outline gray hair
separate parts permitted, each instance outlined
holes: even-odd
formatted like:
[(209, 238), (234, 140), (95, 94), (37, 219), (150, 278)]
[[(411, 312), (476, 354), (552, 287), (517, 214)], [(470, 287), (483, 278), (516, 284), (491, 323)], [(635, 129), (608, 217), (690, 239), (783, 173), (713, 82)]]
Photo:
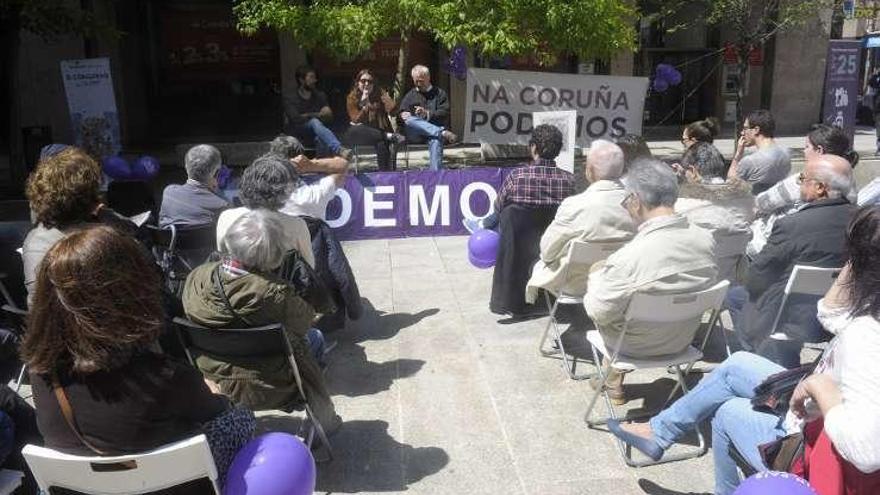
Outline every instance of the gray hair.
[(825, 183), (828, 189), (828, 197), (833, 198), (848, 197), (854, 188), (852, 173), (852, 168), (835, 168), (830, 162), (823, 160), (819, 160), (815, 165), (815, 179)]
[(648, 210), (664, 206), (673, 208), (678, 196), (678, 182), (675, 174), (670, 167), (658, 160), (651, 158), (636, 159), (630, 166), (626, 174), (621, 179), (627, 191), (634, 193)]
[(188, 150), (184, 158), (186, 172), (189, 179), (202, 183), (206, 183), (217, 171), (221, 166), (221, 156), (220, 152), (216, 147), (206, 144), (201, 144), (193, 147)]
[(426, 76), (430, 77), (430, 70), (425, 65), (417, 64), (412, 67), (411, 72), (411, 76), (415, 76), (421, 74), (428, 75)]
[(250, 209), (263, 208), (271, 210), (277, 210), (281, 208), (294, 188), (293, 176), (291, 172), (291, 166), (287, 163), (286, 159), (270, 153), (257, 158), (252, 164), (245, 169), (240, 182), (240, 198), (243, 204)]
[(280, 134), (269, 143), (269, 153), (274, 153), (286, 158), (290, 158), (304, 153), (304, 148), (300, 141), (296, 138), (285, 134)]
[(592, 142), (587, 156), (587, 166), (592, 169), (596, 180), (612, 180), (619, 179), (623, 172), (624, 166), (624, 154), (621, 148), (617, 145), (609, 141), (599, 139)]
[(285, 255), (284, 229), (282, 223), (278, 217), (279, 213), (264, 209), (255, 209), (247, 211), (230, 226), (223, 238), (225, 250), (231, 257), (237, 260), (247, 269), (255, 271), (270, 272), (278, 268), (283, 262)]

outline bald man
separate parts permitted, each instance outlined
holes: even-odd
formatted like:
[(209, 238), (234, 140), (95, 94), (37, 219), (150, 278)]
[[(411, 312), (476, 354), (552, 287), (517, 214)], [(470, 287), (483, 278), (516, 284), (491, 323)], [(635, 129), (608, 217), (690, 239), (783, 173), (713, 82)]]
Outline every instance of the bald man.
[(534, 268), (526, 290), (527, 303), (536, 302), (540, 287), (555, 293), (583, 294), (589, 270), (570, 271), (568, 284), (564, 279), (569, 259), (568, 252), (571, 242), (575, 240), (595, 242), (626, 242), (634, 236), (635, 228), (631, 217), (621, 205), (626, 194), (619, 180), (623, 172), (624, 156), (620, 147), (608, 141), (598, 140), (592, 143), (587, 157), (585, 176), (590, 185), (584, 192), (567, 198), (560, 205), (553, 221), (544, 232), (540, 245), (540, 258)]
[(737, 335), (744, 349), (753, 351), (783, 366), (791, 368), (800, 364), (800, 350), (804, 342), (817, 342), (827, 340), (828, 335), (821, 327), (816, 317), (818, 296), (790, 296), (774, 335), (769, 335), (782, 300), (784, 288), (795, 264), (822, 267), (842, 267), (845, 260), (845, 237), (847, 225), (856, 208), (845, 198), (852, 186), (852, 169), (848, 160), (834, 155), (820, 155), (809, 160), (798, 177), (801, 199), (804, 204), (796, 212), (777, 221), (766, 245), (750, 264), (746, 286), (732, 288), (727, 296)]

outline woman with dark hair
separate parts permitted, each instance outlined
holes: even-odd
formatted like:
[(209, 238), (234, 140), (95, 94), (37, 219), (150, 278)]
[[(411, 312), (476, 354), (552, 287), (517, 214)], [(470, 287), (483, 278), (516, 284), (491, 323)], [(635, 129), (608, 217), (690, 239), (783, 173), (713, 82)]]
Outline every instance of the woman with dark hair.
[[(790, 399), (788, 411), (784, 418), (754, 409), (751, 403), (756, 387), (771, 375), (783, 371), (782, 367), (756, 355), (744, 352), (735, 353), (691, 391), (645, 424), (622, 424), (617, 420), (608, 421), (609, 431), (653, 459), (660, 459), (666, 449), (705, 419), (711, 418), (716, 482), (715, 494), (733, 493), (739, 481), (737, 467), (729, 451), (732, 445), (755, 469), (766, 470), (757, 446), (779, 439), (786, 434), (804, 431), (806, 443), (813, 446), (820, 433), (828, 437), (833, 447), (833, 455), (842, 468), (846, 494), (874, 494), (880, 490), (880, 386), (880, 207), (861, 209), (849, 224), (846, 243), (850, 260), (823, 299), (818, 302), (818, 316), (825, 329), (835, 335), (820, 359), (813, 373), (801, 381)], [(857, 485), (866, 491), (849, 490), (850, 485)]]
[(346, 105), (351, 124), (345, 135), (344, 140), (348, 145), (375, 145), (379, 170), (393, 170), (395, 166), (395, 158), (396, 152), (394, 145), (402, 143), (405, 138), (401, 135), (393, 132), (389, 115), (394, 109), (396, 104), (386, 91), (380, 89), (373, 73), (368, 69), (363, 69), (357, 73), (346, 99)]
[(653, 156), (644, 138), (641, 136), (633, 134), (625, 134), (614, 141), (620, 147), (624, 154), (624, 170), (635, 161), (641, 158), (652, 158)]
[(850, 140), (846, 133), (840, 128), (823, 124), (816, 124), (812, 128), (805, 141), (804, 151), (805, 159), (808, 159), (815, 155), (830, 154), (840, 156), (848, 160), (854, 169), (859, 161), (859, 154), (852, 149)]
[(90, 226), (69, 234), (50, 249), (40, 266), (34, 299), (22, 348), (22, 354), (31, 378), (38, 425), (48, 447), (76, 455), (115, 455), (142, 452), (203, 432), (208, 435), (218, 468), (222, 472), (228, 468), (234, 454), (254, 433), (254, 417), (249, 411), (234, 408), (225, 396), (213, 394), (200, 374), (193, 367), (175, 361), (158, 351), (156, 340), (163, 327), (160, 280), (152, 261), (134, 239), (106, 226)]
[(696, 143), (705, 143), (712, 144), (720, 129), (720, 125), (718, 119), (713, 117), (708, 118), (690, 123), (683, 129), (681, 141), (685, 148), (689, 148)]

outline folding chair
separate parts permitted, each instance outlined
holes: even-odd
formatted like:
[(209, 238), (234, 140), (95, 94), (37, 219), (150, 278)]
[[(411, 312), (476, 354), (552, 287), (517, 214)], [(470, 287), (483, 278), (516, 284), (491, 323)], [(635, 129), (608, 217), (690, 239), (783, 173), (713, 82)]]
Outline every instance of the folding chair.
[(2, 295), (4, 300), (6, 304), (14, 308), (18, 309), (18, 307), (5, 284), (3, 281), (9, 276), (6, 273), (0, 272), (0, 295)]
[(153, 245), (153, 255), (160, 267), (170, 290), (179, 295), (188, 274), (197, 266), (206, 260), (215, 249), (216, 241), (216, 225), (212, 223), (203, 226), (185, 227), (180, 227), (173, 225), (163, 228), (152, 225), (147, 225)]
[[(310, 448), (316, 435), (327, 452), (327, 458), (320, 461), (332, 461), (333, 455), (330, 443), (323, 427), (313, 413), (302, 384), (302, 380), (292, 347), (285, 334), (283, 324), (273, 324), (254, 328), (236, 329), (214, 329), (202, 326), (183, 318), (175, 317), (173, 323), (190, 364), (197, 367), (193, 352), (203, 352), (210, 355), (232, 357), (285, 356), (291, 369), (307, 420), (300, 427), (300, 433)], [(292, 404), (285, 412), (294, 410), (298, 404)]]
[[(576, 375), (577, 357), (571, 355), (571, 364), (563, 344), (562, 335), (565, 331), (560, 331), (556, 317), (556, 311), (560, 305), (569, 305), (582, 304), (587, 288), (585, 284), (583, 290), (576, 293), (552, 293), (557, 299), (551, 304), (550, 291), (545, 288), (544, 295), (549, 313), (548, 321), (539, 344), (539, 351), (542, 356), (549, 357), (561, 356), (563, 368), (571, 379), (581, 380), (593, 377), (592, 373)], [(563, 278), (565, 287), (569, 284), (571, 271), (578, 268), (589, 270), (590, 266), (597, 262), (605, 259), (619, 249), (625, 243), (619, 242), (598, 243), (575, 240), (570, 243), (568, 251), (568, 263), (564, 270)], [(545, 348), (548, 335), (552, 327), (557, 348), (549, 349)]]
[(830, 289), (842, 268), (831, 268), (813, 267), (801, 265), (795, 265), (788, 279), (780, 306), (775, 318), (769, 337), (771, 339), (785, 341), (790, 340), (786, 334), (777, 331), (778, 326), (785, 309), (786, 304), (790, 295), (795, 294), (822, 296)]
[[(634, 322), (671, 324), (697, 321), (692, 328), (681, 328), (676, 331), (689, 331), (692, 339), (699, 327), (701, 317), (707, 312), (718, 313), (730, 283), (725, 280), (708, 289), (700, 291), (670, 295), (652, 295), (637, 293), (633, 296), (625, 316), (624, 327), (613, 348), (609, 348), (598, 330), (587, 331), (587, 340), (590, 344), (600, 379), (601, 385), (591, 399), (584, 419), (590, 428), (606, 423), (610, 417), (591, 420), (593, 410), (600, 395), (604, 397), (611, 419), (618, 419), (605, 386), (608, 378), (601, 363), (600, 355), (608, 357), (612, 368), (624, 372), (646, 369), (675, 367), (677, 375), (677, 383), (660, 409), (666, 407), (680, 386), (685, 394), (688, 390), (682, 366), (689, 365), (702, 358), (702, 353), (691, 345), (676, 355), (644, 359), (631, 358), (621, 355), (620, 350), (630, 325)], [(659, 461), (634, 461), (630, 449), (617, 439), (618, 446), (625, 463), (630, 466), (640, 467), (702, 456), (708, 449), (704, 436), (698, 429), (698, 445), (695, 451), (665, 457)], [(630, 420), (653, 415), (658, 411), (651, 411), (639, 415), (625, 418)]]
[(221, 495), (218, 473), (206, 436), (202, 434), (171, 444), (144, 453), (109, 457), (97, 456), (79, 456), (62, 453), (52, 449), (28, 444), (21, 451), (42, 493), (50, 493), (50, 487), (63, 488), (79, 492), (106, 495), (140, 494), (170, 488), (194, 480), (206, 478), (211, 482), (215, 495)]
[[(28, 312), (8, 304), (5, 304), (0, 308), (8, 319), (13, 325), (13, 329), (20, 341), (24, 336), (26, 329), (26, 321), (28, 314)], [(14, 389), (17, 394), (20, 390), (26, 373), (26, 365), (22, 364), (16, 380), (15, 387)]]

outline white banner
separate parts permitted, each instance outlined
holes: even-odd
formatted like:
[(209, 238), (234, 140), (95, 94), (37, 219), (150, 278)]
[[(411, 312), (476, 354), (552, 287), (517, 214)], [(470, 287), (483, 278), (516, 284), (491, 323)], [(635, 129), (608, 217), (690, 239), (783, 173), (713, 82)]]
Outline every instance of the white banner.
[(557, 167), (570, 173), (574, 173), (574, 156), (575, 152), (577, 112), (570, 110), (569, 111), (547, 112), (535, 112), (532, 117), (534, 126), (538, 126), (544, 124), (551, 125), (559, 129), (563, 137), (563, 143), (561, 151), (555, 160)]
[(61, 61), (61, 72), (68, 104), (76, 144), (90, 152), (98, 159), (119, 153), (120, 147), (120, 136), (119, 123), (108, 57), (107, 58)]
[(547, 73), (490, 69), (468, 69), (465, 142), (497, 144), (527, 144), (532, 129), (532, 112), (573, 110), (577, 112), (576, 142), (579, 147), (587, 147), (595, 139), (613, 139), (628, 133), (641, 134), (645, 98), (649, 82), (648, 78)]

